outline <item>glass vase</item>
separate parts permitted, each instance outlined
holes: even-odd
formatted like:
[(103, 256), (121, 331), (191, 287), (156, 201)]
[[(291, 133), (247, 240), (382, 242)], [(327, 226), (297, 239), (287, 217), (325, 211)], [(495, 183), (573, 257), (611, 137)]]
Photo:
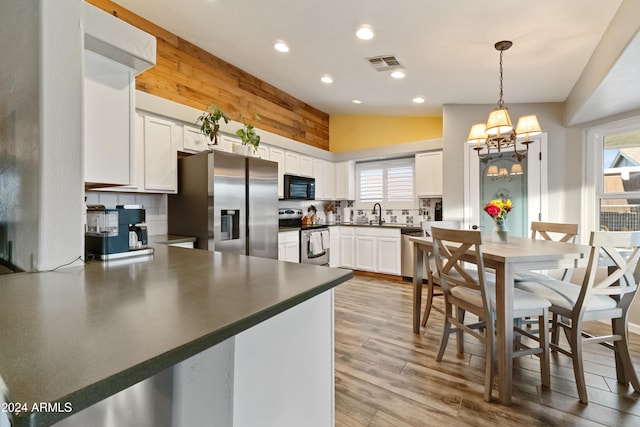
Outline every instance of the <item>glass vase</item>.
[(503, 221), (496, 221), (492, 233), (492, 241), (500, 243), (508, 243), (510, 234), (507, 223)]

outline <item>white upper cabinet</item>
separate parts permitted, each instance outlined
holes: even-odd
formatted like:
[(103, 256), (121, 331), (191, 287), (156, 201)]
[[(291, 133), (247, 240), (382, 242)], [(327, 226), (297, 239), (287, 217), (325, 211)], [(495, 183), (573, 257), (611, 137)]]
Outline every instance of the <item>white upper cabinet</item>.
[(177, 148), (180, 142), (181, 130), (174, 122), (152, 116), (145, 116), (144, 143), (144, 186), (146, 191), (152, 191), (173, 193), (177, 192)]
[(269, 147), (269, 160), (278, 163), (278, 196), (281, 200), (284, 196), (284, 177), (285, 153), (282, 149), (274, 147)]
[(339, 200), (355, 200), (355, 165), (353, 161), (345, 161), (341, 162), (335, 163), (335, 175), (336, 179), (335, 186), (335, 198)]
[(443, 191), (443, 162), (442, 151), (417, 153), (415, 159), (415, 173), (416, 181), (415, 185), (417, 197), (442, 197)]
[(323, 193), (325, 200), (336, 200), (336, 176), (335, 172), (336, 170), (334, 162), (324, 161), (323, 163), (324, 173), (323, 171), (324, 178)]
[(313, 177), (315, 180), (315, 200), (326, 200), (325, 196), (324, 173), (324, 162), (322, 159), (312, 158), (313, 168)]
[(134, 79), (133, 70), (121, 64), (90, 51), (84, 50), (84, 145), (85, 183), (129, 185), (132, 179), (131, 167), (133, 131)]
[(294, 175), (300, 175), (300, 154), (293, 152), (285, 151), (284, 156), (284, 168), (285, 174)]
[(209, 150), (208, 142), (209, 142), (206, 136), (202, 134), (201, 130), (198, 127), (185, 124), (183, 127), (183, 147), (184, 151), (189, 152), (195, 152), (193, 153)]
[(260, 144), (257, 150), (257, 156), (262, 159), (266, 160), (270, 160), (269, 151), (269, 147), (264, 144)]
[(300, 164), (299, 175), (309, 177), (313, 177), (314, 175), (313, 162), (314, 158), (304, 155), (300, 155)]
[(135, 93), (134, 76), (156, 64), (156, 38), (92, 5), (83, 2), (80, 27), (83, 31), (84, 41), (84, 84), (83, 88), (84, 108), (83, 120), (84, 136), (84, 158), (85, 184), (135, 185), (133, 176)]

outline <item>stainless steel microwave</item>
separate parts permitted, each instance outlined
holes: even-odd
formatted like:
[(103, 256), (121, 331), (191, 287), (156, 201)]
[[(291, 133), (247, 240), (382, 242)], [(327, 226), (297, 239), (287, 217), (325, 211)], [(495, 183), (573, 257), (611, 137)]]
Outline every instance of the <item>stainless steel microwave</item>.
[(315, 200), (315, 179), (313, 178), (303, 177), (284, 174), (284, 200)]

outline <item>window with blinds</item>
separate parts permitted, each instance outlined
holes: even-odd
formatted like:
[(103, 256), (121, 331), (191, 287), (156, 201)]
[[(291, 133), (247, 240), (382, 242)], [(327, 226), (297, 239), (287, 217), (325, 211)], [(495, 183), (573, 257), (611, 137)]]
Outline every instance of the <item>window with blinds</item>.
[(356, 164), (357, 193), (356, 206), (362, 208), (372, 207), (376, 202), (381, 204), (384, 208), (416, 208), (414, 181), (414, 157), (382, 161), (364, 162)]

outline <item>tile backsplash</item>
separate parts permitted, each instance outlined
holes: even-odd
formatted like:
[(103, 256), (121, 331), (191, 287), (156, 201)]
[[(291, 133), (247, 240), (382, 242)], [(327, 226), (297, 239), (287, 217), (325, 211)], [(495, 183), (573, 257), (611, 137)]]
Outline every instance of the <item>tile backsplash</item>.
[(98, 192), (86, 191), (85, 195), (87, 199), (87, 204), (99, 204), (103, 205), (107, 208), (115, 208), (116, 205), (131, 204), (138, 204), (143, 206), (145, 210), (147, 230), (149, 235), (166, 235), (168, 228), (167, 205), (167, 194), (144, 194), (128, 193), (106, 192)]
[[(436, 198), (432, 199), (420, 199), (418, 209), (389, 209), (383, 208), (382, 213), (383, 220), (387, 223), (412, 225), (417, 227), (421, 227), (421, 221), (428, 220), (434, 220), (436, 204), (442, 204), (442, 198)], [(352, 208), (352, 216), (351, 221), (356, 222), (367, 222), (377, 220), (377, 212), (374, 214), (372, 210), (366, 209), (354, 209), (354, 201), (347, 201), (343, 200), (334, 202), (337, 208), (336, 221), (341, 222), (350, 221), (344, 215), (344, 208)]]

